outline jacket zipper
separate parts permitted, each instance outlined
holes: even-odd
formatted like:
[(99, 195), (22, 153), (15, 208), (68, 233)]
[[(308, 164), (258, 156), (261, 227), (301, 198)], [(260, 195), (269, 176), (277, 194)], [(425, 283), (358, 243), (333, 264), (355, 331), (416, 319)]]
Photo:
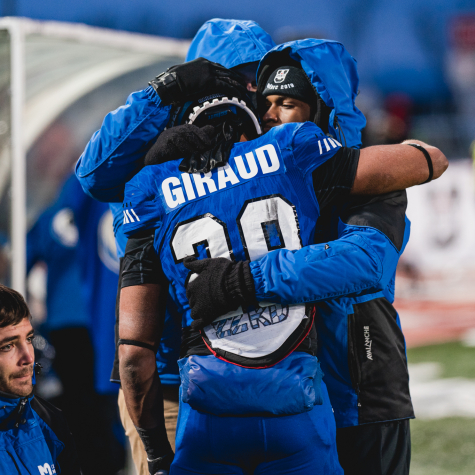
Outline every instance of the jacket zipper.
[(28, 402), (28, 398), (25, 398), (20, 401), (20, 406), (17, 417), (15, 425), (15, 428), (18, 428), (21, 422), (21, 424), (22, 424), (26, 422), (25, 418), (21, 419), (20, 418), (23, 413), (25, 409), (26, 403)]

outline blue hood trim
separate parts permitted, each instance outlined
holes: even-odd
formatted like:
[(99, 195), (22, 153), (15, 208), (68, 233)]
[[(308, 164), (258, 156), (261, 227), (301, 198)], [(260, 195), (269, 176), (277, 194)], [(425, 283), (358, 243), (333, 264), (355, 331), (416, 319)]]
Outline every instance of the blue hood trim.
[[(359, 78), (355, 59), (350, 55), (341, 43), (329, 40), (305, 39), (285, 43), (275, 47), (265, 55), (260, 64), (257, 75), (261, 74), (263, 66), (272, 63), (275, 53), (287, 50), (289, 56), (300, 64), (318, 93), (328, 107), (333, 109), (330, 117), (329, 132), (346, 147), (361, 148), (361, 131), (366, 125), (366, 120), (363, 114), (355, 105), (355, 100), (358, 93)], [(335, 114), (342, 133), (335, 127)]]
[(215, 18), (206, 22), (199, 30), (193, 39), (187, 54), (186, 61), (190, 61), (195, 59), (201, 57), (220, 64), (227, 68), (230, 68), (251, 62), (260, 61), (264, 55), (275, 45), (269, 34), (264, 31), (256, 22), (245, 20), (231, 20)]

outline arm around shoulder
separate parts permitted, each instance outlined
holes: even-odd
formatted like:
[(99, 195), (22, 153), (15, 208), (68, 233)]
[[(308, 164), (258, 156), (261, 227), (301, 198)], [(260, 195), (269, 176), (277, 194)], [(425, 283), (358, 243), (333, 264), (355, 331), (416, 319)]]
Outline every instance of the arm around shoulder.
[(149, 87), (143, 90), (132, 93), (128, 98), (126, 104), (111, 112), (105, 117), (100, 129), (96, 131), (88, 143), (76, 166), (76, 174), (85, 192), (99, 201), (112, 202), (122, 201), (123, 192), (125, 184), (143, 165), (143, 159), (157, 135), (162, 132), (168, 121), (170, 112), (170, 106), (162, 106), (153, 88)]
[(410, 144), (417, 144), (425, 148), (429, 154), (432, 162), (433, 170), (433, 180), (438, 178), (445, 172), (449, 165), (449, 161), (445, 155), (441, 150), (434, 146), (432, 146), (421, 141), (412, 139), (402, 142), (403, 145)]
[(351, 194), (381, 194), (404, 189), (426, 182), (429, 176), (429, 165), (423, 152), (408, 144), (418, 144), (426, 150), (430, 158), (433, 169), (432, 179), (438, 178), (444, 173), (448, 166), (448, 161), (444, 154), (438, 148), (416, 140), (408, 140), (401, 144), (373, 146), (361, 150), (357, 172)]

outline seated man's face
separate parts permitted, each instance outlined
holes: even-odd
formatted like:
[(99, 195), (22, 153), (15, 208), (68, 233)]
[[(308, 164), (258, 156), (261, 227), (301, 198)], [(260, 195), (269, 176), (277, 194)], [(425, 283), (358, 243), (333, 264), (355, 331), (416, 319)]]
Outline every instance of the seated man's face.
[(34, 332), (29, 319), (25, 317), (21, 322), (16, 325), (10, 325), (0, 329), (0, 391), (23, 397), (27, 396), (32, 393), (33, 387), (32, 381), (34, 362), (34, 349), (32, 343)]
[(266, 97), (266, 111), (262, 117), (263, 132), (266, 133), (273, 127), (287, 123), (296, 122), (298, 123), (310, 120), (311, 108), (309, 104), (294, 98), (278, 95), (270, 95)]

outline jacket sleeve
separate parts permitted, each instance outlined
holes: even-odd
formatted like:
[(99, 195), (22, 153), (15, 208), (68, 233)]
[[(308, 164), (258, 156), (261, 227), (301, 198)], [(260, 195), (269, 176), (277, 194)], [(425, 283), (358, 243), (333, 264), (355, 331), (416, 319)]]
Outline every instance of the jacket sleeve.
[[(381, 206), (381, 199), (350, 208), (350, 212), (339, 218), (338, 239), (325, 243), (308, 246), (296, 251), (282, 250), (273, 251), (260, 260), (250, 264), (256, 290), (256, 299), (292, 304), (325, 300), (359, 293), (363, 291), (380, 291), (385, 289), (392, 281), (399, 257), (409, 237), (409, 222), (404, 214), (406, 205), (405, 192), (396, 193), (404, 193), (404, 197), (395, 200), (393, 196), (386, 198), (386, 205)], [(388, 211), (388, 206), (393, 206), (391, 228), (380, 220)]]
[(76, 174), (85, 192), (97, 200), (107, 202), (122, 202), (125, 183), (133, 177), (143, 166), (143, 159), (152, 142), (163, 130), (168, 122), (171, 106), (161, 107), (159, 98), (151, 86), (146, 89), (130, 94), (125, 105), (109, 113), (105, 118), (100, 129), (95, 132), (78, 161), (76, 167)]

